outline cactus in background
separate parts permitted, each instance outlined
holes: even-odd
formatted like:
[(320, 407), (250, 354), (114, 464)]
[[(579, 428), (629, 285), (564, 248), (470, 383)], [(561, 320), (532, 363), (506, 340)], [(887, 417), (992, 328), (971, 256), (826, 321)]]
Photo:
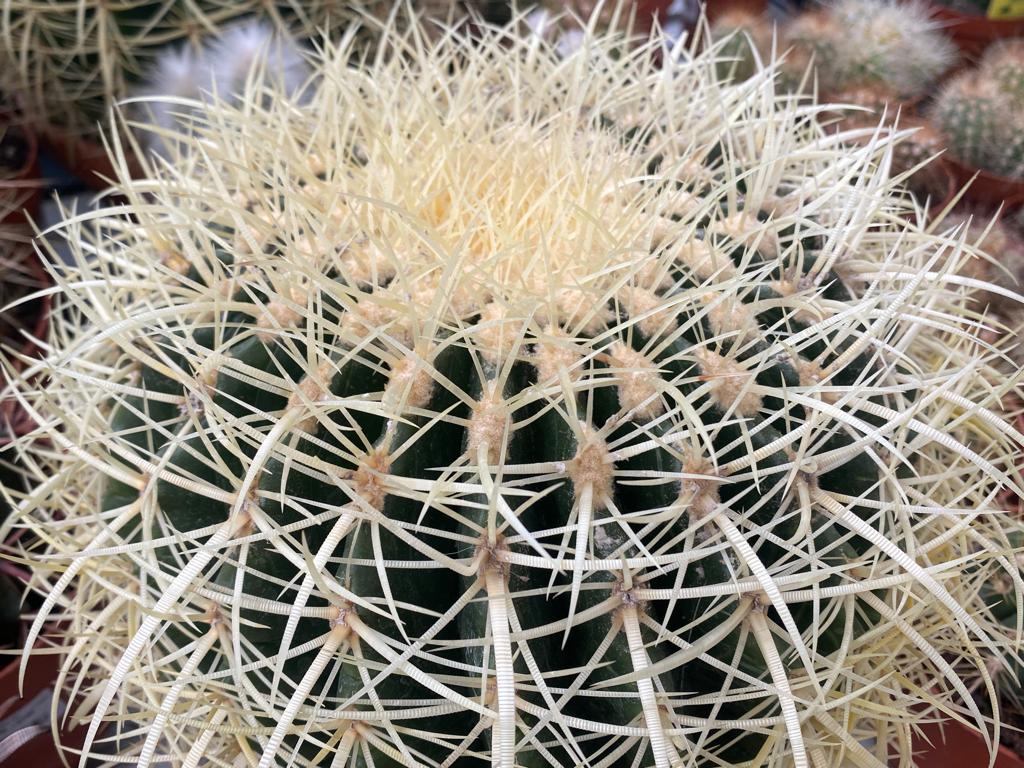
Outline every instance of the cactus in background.
[(586, 37), (588, 31), (600, 33), (614, 31), (631, 38), (638, 29), (648, 29), (651, 21), (649, 4), (600, 0), (544, 0), (519, 18), (523, 34), (540, 36), (553, 43), (562, 55), (567, 55), (575, 51)]
[(930, 196), (934, 203), (940, 202), (949, 190), (950, 178), (943, 164), (935, 160), (946, 148), (941, 136), (936, 132), (929, 122), (919, 118), (904, 119), (901, 115), (898, 124), (899, 129), (915, 129), (913, 134), (895, 144), (892, 159), (892, 175), (909, 174), (904, 181), (907, 187), (922, 199)]
[(838, 26), (844, 30), (839, 58), (845, 69), (839, 72), (840, 79), (847, 84), (881, 84), (903, 97), (920, 96), (956, 59), (956, 48), (943, 32), (941, 23), (933, 19), (929, 8), (923, 2), (896, 2), (892, 0), (837, 0), (830, 8)]
[(998, 314), (1005, 314), (1020, 308), (1022, 303), (1007, 293), (1018, 293), (1024, 290), (1024, 238), (1011, 220), (996, 219), (990, 220), (981, 212), (962, 212), (948, 218), (947, 224), (965, 228), (965, 240), (981, 254), (991, 254), (991, 260), (982, 256), (975, 257), (965, 266), (964, 273), (982, 281), (988, 287), (975, 293), (972, 298), (979, 308), (985, 308)]
[[(9, 79), (4, 85), (20, 92), (36, 123), (57, 126), (74, 134), (95, 135), (98, 122), (106, 121), (111, 105), (150, 80), (154, 70), (165, 72), (174, 65), (165, 61), (170, 57), (181, 61), (195, 56), (228, 25), (259, 20), (287, 38), (304, 39), (319, 35), (323, 30), (343, 31), (364, 15), (385, 23), (397, 6), (383, 0), (316, 0), (300, 3), (289, 0), (200, 0), (184, 3), (168, 0), (130, 0), (114, 3), (90, 0), (0, 0), (0, 65)], [(442, 19), (463, 13), (457, 0), (437, 0), (419, 11)], [(368, 25), (362, 27), (361, 42), (368, 48), (379, 31)]]
[(993, 169), (997, 162), (996, 158), (1008, 138), (1008, 132), (1015, 128), (1005, 99), (992, 82), (982, 78), (972, 71), (958, 76), (945, 85), (931, 107), (930, 116), (935, 127), (946, 139), (953, 154), (962, 161), (980, 168)]
[(1015, 178), (1024, 177), (1024, 138), (1019, 129), (1023, 112), (1013, 97), (1003, 90), (1001, 81), (988, 76), (990, 70), (982, 69), (961, 74), (946, 84), (931, 107), (931, 119), (937, 131), (945, 138), (953, 155), (962, 162), (1004, 177)]
[[(734, 85), (718, 80), (714, 55), (667, 52), (658, 38), (628, 54), (621, 36), (590, 37), (564, 60), (551, 44), (484, 27), (473, 47), (457, 36), (431, 46), (387, 36), (406, 53), (351, 68), (352, 40), (326, 49), (311, 103), (267, 102), (250, 90), (241, 108), (209, 110), (181, 153), (140, 181), (122, 180), (125, 203), (62, 225), (76, 261), (64, 273), (49, 358), (14, 379), (6, 393), (39, 420), (37, 434), (18, 443), (36, 481), (9, 524), (40, 533), (32, 587), (45, 598), (28, 638), (31, 647), (54, 612), (66, 617), (67, 692), (88, 722), (87, 756), (113, 713), (120, 760), (146, 768), (155, 764), (531, 766), (716, 766), (754, 759), (764, 766), (885, 765), (889, 755), (909, 760), (914, 723), (954, 709), (983, 728), (984, 720), (949, 657), (967, 661), (1004, 648), (975, 584), (1007, 571), (1019, 522), (996, 511), (995, 492), (1022, 484), (1013, 459), (1024, 438), (992, 410), (1012, 385), (988, 366), (995, 353), (963, 330), (970, 321), (955, 274), (963, 246), (918, 226), (882, 169), (888, 138), (851, 149), (820, 127), (816, 104), (777, 94), (768, 72)], [(51, 377), (45, 389), (27, 383), (41, 369)]]
[[(844, 105), (834, 123), (838, 130), (851, 131), (859, 129), (859, 138), (852, 141), (870, 141), (881, 120), (889, 132), (899, 135), (899, 139), (893, 146), (891, 161), (891, 175), (900, 177), (904, 184), (921, 200), (931, 197), (934, 203), (940, 201), (949, 190), (950, 176), (944, 165), (935, 160), (946, 148), (943, 139), (928, 121), (914, 116), (908, 117), (901, 109), (895, 94), (878, 87), (862, 87), (839, 92), (831, 97), (837, 104)], [(901, 133), (907, 129), (913, 129), (911, 134)]]
[(1010, 99), (1016, 108), (1020, 109), (1024, 108), (1024, 39), (1009, 39), (996, 42), (987, 49), (978, 67), (983, 77), (990, 79), (996, 83), (996, 87)]
[[(136, 109), (156, 130), (149, 130), (144, 134), (150, 149), (168, 153), (167, 143), (174, 136), (188, 130), (188, 124), (195, 122), (205, 100), (215, 97), (235, 102), (245, 90), (249, 77), (255, 77), (282, 96), (301, 96), (299, 92), (310, 76), (310, 68), (303, 53), (291, 38), (277, 33), (270, 24), (250, 20), (226, 27), (217, 39), (208, 41), (197, 51), (188, 44), (164, 52), (156, 61), (148, 83), (140, 92), (147, 99)], [(185, 106), (190, 101), (196, 106)]]
[(894, 0), (834, 0), (823, 9), (795, 17), (783, 30), (785, 40), (796, 48), (799, 56), (808, 59), (813, 53), (822, 91), (829, 93), (864, 87), (880, 87), (904, 99), (922, 94), (955, 60), (956, 48), (942, 32), (941, 25), (934, 21), (925, 5), (917, 2), (899, 3)]
[[(983, 287), (974, 287), (969, 295), (971, 309), (984, 314), (990, 326), (986, 337), (1019, 336), (1024, 327), (1024, 310), (1019, 297), (1024, 294), (1024, 228), (1015, 217), (1004, 216), (993, 220), (982, 211), (963, 211), (946, 218), (944, 226), (957, 226), (963, 230), (965, 242), (976, 251), (976, 255), (966, 260), (959, 269), (961, 275), (980, 282)], [(1006, 351), (1008, 358), (1001, 367), (1013, 376), (1024, 366), (1024, 353), (1018, 341), (1015, 345), (1008, 345)]]
[(833, 70), (840, 45), (843, 32), (837, 25), (833, 16), (823, 9), (816, 9), (794, 16), (779, 29), (783, 40), (780, 49), (790, 48), (786, 58), (787, 68), (794, 72), (806, 71), (813, 63), (815, 75), (828, 91), (830, 83), (838, 83), (839, 79)]

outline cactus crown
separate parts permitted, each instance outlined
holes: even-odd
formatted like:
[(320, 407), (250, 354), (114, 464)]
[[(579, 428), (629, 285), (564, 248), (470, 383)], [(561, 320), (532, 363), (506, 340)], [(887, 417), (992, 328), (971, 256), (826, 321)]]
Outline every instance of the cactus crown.
[(880, 87), (902, 98), (918, 96), (947, 69), (955, 58), (955, 47), (945, 36), (925, 5), (917, 2), (899, 3), (892, 0), (836, 0), (823, 10), (799, 15), (783, 29), (785, 38), (804, 57), (813, 52), (824, 91), (834, 93), (860, 87)]
[[(124, 727), (118, 747), (144, 768), (165, 754), (181, 765), (242, 760), (251, 765), (715, 765), (758, 757), (767, 765), (837, 764), (841, 753), (881, 766), (890, 750), (909, 756), (911, 723), (941, 708), (984, 721), (945, 653), (981, 662), (980, 649), (1003, 653), (976, 584), (1000, 572), (1021, 588), (1006, 531), (1016, 523), (994, 510), (997, 489), (1020, 486), (1010, 455), (1023, 438), (991, 410), (1012, 383), (993, 374), (956, 270), (970, 251), (961, 239), (926, 233), (886, 174), (892, 143), (877, 137), (852, 150), (817, 124), (818, 106), (777, 95), (768, 72), (735, 86), (718, 81), (714, 57), (673, 49), (655, 69), (658, 38), (627, 53), (620, 37), (590, 37), (564, 60), (544, 42), (485, 28), (474, 46), (451, 33), (434, 42), (415, 27), (365, 69), (349, 67), (350, 49), (327, 45), (317, 91), (306, 109), (284, 101), (211, 109), (181, 157), (122, 187), (129, 206), (63, 225), (78, 262), (59, 276), (63, 308), (47, 361), (48, 387), (12, 386), (53, 447), (20, 444), (37, 480), (14, 520), (46, 541), (33, 586), (46, 596), (30, 640), (55, 610), (69, 618), (66, 669), (89, 717), (87, 755), (113, 709), (147, 728)], [(968, 553), (981, 571), (960, 578)]]

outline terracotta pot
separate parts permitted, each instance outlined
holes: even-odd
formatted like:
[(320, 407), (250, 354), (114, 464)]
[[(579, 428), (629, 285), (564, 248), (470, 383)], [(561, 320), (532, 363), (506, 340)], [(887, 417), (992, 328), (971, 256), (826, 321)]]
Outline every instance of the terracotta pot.
[[(20, 657), (3, 656), (5, 665), (0, 671), (0, 725), (16, 723), (18, 733), (13, 735), (6, 733), (0, 744), (0, 761), (5, 765), (38, 768), (63, 768), (62, 757), (75, 765), (78, 755), (64, 752), (55, 744), (50, 725), (49, 703), (52, 697), (46, 694), (52, 690), (58, 676), (61, 658), (57, 655), (41, 655), (32, 658), (27, 665), (23, 694), (19, 693), (18, 686)], [(84, 728), (79, 728), (61, 736), (62, 747), (79, 748), (84, 740)]]
[[(93, 140), (64, 133), (55, 127), (51, 127), (44, 132), (44, 140), (48, 149), (73, 175), (91, 188), (98, 191), (106, 190), (117, 178), (117, 174), (104, 146), (99, 142)], [(140, 167), (134, 156), (129, 155), (127, 159), (131, 176), (136, 177), (140, 175)], [(129, 147), (122, 145), (125, 152), (129, 151)]]
[(994, 20), (982, 15), (974, 15), (957, 12), (933, 2), (931, 10), (933, 18), (944, 23), (948, 32), (963, 54), (970, 57), (978, 57), (994, 40), (1024, 35), (1024, 18), (1008, 20)]
[(637, 19), (640, 20), (646, 29), (651, 28), (656, 20), (663, 24), (666, 19), (673, 0), (636, 0), (636, 9)]
[(708, 20), (713, 22), (718, 17), (728, 12), (737, 11), (743, 11), (755, 15), (765, 14), (767, 10), (767, 0), (706, 0), (706, 9)]
[(958, 190), (970, 184), (962, 198), (966, 202), (970, 202), (993, 208), (1003, 204), (1011, 207), (1024, 202), (1024, 181), (999, 176), (964, 164), (948, 153), (942, 157)]
[(0, 177), (0, 226), (22, 225), (26, 223), (29, 217), (36, 218), (44, 184), (39, 181), (38, 140), (36, 135), (29, 126), (9, 112), (0, 112), (0, 133), (3, 137), (0, 141), (5, 143), (20, 140), (24, 145), (24, 157), (21, 167), (4, 174), (7, 178)]
[[(946, 722), (941, 725), (929, 724), (923, 728), (923, 735), (915, 740), (915, 765), (919, 768), (982, 768), (989, 765), (989, 753), (981, 736), (978, 732), (956, 722)], [(1000, 746), (993, 768), (1024, 768), (1024, 760), (1006, 747)]]

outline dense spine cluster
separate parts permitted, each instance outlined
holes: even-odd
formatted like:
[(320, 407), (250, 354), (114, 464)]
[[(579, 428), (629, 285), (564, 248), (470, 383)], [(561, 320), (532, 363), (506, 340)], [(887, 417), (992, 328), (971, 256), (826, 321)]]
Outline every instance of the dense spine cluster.
[[(910, 220), (907, 199), (887, 176), (892, 139), (876, 137), (853, 149), (818, 125), (819, 106), (777, 93), (769, 71), (732, 86), (718, 79), (715, 56), (591, 35), (564, 57), (542, 40), (483, 28), (472, 47), (456, 35), (433, 41), (415, 26), (364, 69), (351, 67), (351, 43), (327, 47), (309, 104), (261, 100), (210, 110), (174, 160), (123, 186), (125, 206), (62, 226), (77, 260), (59, 275), (61, 312), (45, 367), (46, 390), (16, 383), (7, 392), (37, 418), (49, 446), (20, 442), (37, 482), (11, 523), (41, 533), (34, 588), (45, 596), (30, 642), (56, 611), (68, 617), (65, 672), (88, 722), (87, 755), (113, 712), (147, 727), (120, 733), (120, 755), (145, 768), (169, 757), (174, 764), (528, 766), (829, 765), (848, 754), (867, 767), (910, 752), (912, 722), (952, 707), (981, 726), (984, 721), (948, 655), (966, 660), (1005, 650), (976, 585), (1000, 573), (1020, 590), (1008, 520), (993, 503), (998, 489), (1021, 486), (1011, 453), (1024, 438), (994, 412), (1012, 383), (995, 374), (958, 270), (973, 251), (960, 237), (932, 234)], [(959, 575), (968, 551), (976, 570)]]

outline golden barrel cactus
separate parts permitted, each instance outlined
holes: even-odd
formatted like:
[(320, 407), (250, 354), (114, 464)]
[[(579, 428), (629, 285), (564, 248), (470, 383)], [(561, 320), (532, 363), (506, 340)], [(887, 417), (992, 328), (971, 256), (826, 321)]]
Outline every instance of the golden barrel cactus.
[(768, 71), (735, 85), (720, 81), (713, 56), (593, 34), (564, 58), (541, 39), (484, 27), (473, 45), (455, 35), (434, 40), (414, 27), (365, 68), (352, 67), (350, 44), (326, 45), (308, 104), (259, 98), (209, 111), (175, 158), (120, 186), (126, 202), (61, 225), (76, 261), (55, 271), (59, 308), (48, 354), (7, 388), (40, 425), (17, 445), (35, 482), (8, 525), (36, 533), (34, 589), (45, 597), (29, 640), (38, 645), (49, 616), (65, 617), (63, 683), (88, 731), (85, 756), (109, 742), (133, 764), (285, 766), (713, 766), (752, 760), (770, 766), (882, 765), (911, 754), (915, 723), (944, 711), (985, 724), (964, 683), (963, 667), (1008, 650), (978, 586), (997, 575), (1022, 592), (1011, 537), (1021, 524), (998, 511), (997, 493), (1021, 485), (1012, 457), (1024, 438), (998, 415), (999, 399), (1015, 386), (991, 368), (1001, 353), (978, 340), (983, 319), (967, 306), (963, 262), (975, 256), (960, 233), (931, 234), (888, 173), (893, 142), (881, 135), (852, 148), (819, 126), (815, 104), (777, 95)]

